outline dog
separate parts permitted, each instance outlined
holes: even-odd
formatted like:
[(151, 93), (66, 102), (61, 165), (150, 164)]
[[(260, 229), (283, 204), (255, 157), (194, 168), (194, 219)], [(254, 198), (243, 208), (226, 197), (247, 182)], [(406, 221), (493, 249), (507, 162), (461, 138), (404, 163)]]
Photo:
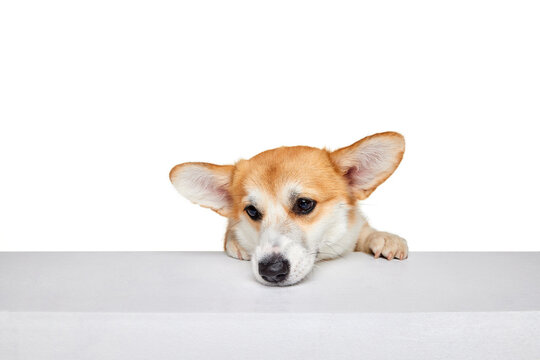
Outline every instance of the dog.
[(305, 146), (282, 147), (262, 152), (248, 160), (241, 160), (232, 165), (218, 165), (200, 162), (189, 162), (174, 166), (170, 172), (170, 180), (178, 192), (195, 204), (208, 208), (229, 219), (223, 247), (229, 256), (243, 260), (251, 260), (255, 278), (264, 285), (283, 286), (296, 284), (308, 275), (317, 261), (335, 258), (353, 251), (367, 252), (377, 258), (381, 255), (389, 260), (396, 258), (402, 260), (408, 257), (407, 241), (394, 234), (375, 230), (367, 222), (359, 207), (359, 202), (365, 199), (396, 170), (402, 159), (405, 148), (404, 136), (395, 132), (383, 132), (366, 137), (346, 147), (333, 151)]

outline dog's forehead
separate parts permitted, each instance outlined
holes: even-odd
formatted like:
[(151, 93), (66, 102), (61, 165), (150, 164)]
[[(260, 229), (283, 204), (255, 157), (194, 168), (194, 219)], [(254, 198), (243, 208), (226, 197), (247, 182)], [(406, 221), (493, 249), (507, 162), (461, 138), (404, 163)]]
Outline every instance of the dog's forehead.
[(319, 193), (323, 192), (330, 197), (334, 191), (343, 191), (343, 184), (338, 171), (332, 162), (326, 150), (302, 146), (283, 147), (262, 152), (248, 160), (242, 160), (236, 164), (233, 180), (233, 185), (236, 194), (241, 193), (245, 195), (249, 193), (265, 193), (277, 197), (292, 196), (296, 193)]

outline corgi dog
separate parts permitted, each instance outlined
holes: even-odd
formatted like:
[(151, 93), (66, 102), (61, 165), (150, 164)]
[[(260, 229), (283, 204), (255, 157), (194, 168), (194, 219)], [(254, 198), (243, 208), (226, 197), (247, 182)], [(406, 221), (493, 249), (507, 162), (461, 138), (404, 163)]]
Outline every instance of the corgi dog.
[(177, 165), (170, 170), (170, 180), (178, 192), (195, 204), (208, 208), (229, 219), (223, 247), (229, 256), (243, 260), (251, 260), (254, 277), (263, 284), (274, 286), (294, 285), (308, 275), (317, 261), (335, 258), (355, 250), (387, 258), (403, 260), (409, 255), (406, 241), (397, 235), (376, 230), (369, 225), (359, 208), (359, 202), (365, 199), (396, 170), (402, 159), (406, 142), (401, 134), (394, 132), (383, 132), (366, 137), (349, 146), (334, 151), (304, 146), (282, 147), (265, 151), (247, 160), (241, 160), (232, 165), (218, 165), (200, 162), (190, 162)]

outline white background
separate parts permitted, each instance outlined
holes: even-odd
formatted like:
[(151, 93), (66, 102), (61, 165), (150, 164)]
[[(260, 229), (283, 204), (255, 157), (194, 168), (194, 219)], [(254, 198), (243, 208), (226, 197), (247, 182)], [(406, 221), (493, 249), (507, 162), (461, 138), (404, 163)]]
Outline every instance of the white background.
[(375, 226), (407, 237), (412, 250), (540, 250), (538, 230), (540, 195), (538, 124), (540, 117), (540, 14), (538, 1), (254, 1), (7, 1), (0, 2), (0, 250), (222, 250), (225, 219), (180, 197), (169, 183), (168, 172), (173, 165), (187, 161), (230, 163), (276, 146), (300, 144), (333, 148), (344, 146), (372, 133), (388, 130), (403, 132), (407, 141), (406, 155), (398, 171), (365, 202), (365, 212)]

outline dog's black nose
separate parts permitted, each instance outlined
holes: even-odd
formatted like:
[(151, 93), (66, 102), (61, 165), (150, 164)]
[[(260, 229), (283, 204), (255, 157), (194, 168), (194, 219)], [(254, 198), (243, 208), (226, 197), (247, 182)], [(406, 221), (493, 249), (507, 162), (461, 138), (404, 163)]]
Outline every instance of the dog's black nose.
[(289, 261), (285, 259), (280, 255), (272, 255), (270, 258), (266, 258), (259, 262), (258, 267), (259, 273), (264, 280), (268, 282), (275, 283), (279, 282), (284, 281), (289, 273), (290, 267)]

